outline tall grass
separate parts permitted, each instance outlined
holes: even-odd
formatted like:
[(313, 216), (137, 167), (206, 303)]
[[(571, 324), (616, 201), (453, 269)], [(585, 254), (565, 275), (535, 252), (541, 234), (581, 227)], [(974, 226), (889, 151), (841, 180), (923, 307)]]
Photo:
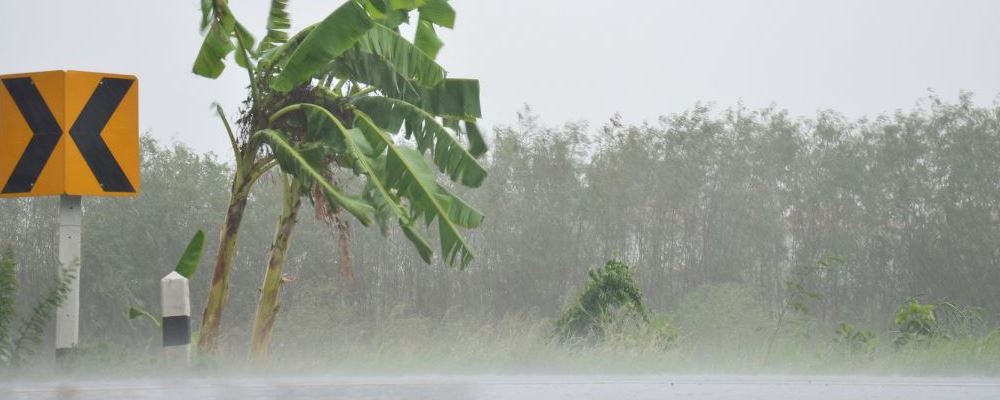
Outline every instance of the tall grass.
[[(360, 315), (350, 309), (317, 302), (313, 307), (300, 306), (283, 315), (275, 336), (267, 373), (296, 374), (330, 373), (341, 374), (661, 374), (718, 373), (741, 374), (794, 374), (955, 375), (1000, 376), (1000, 331), (987, 326), (970, 327), (968, 320), (943, 317), (939, 319), (953, 321), (939, 328), (950, 333), (902, 346), (895, 345), (891, 321), (876, 331), (870, 348), (853, 348), (836, 339), (838, 326), (799, 314), (786, 318), (776, 336), (769, 356), (766, 350), (778, 318), (766, 310), (753, 288), (735, 283), (700, 287), (675, 308), (657, 314), (680, 334), (666, 341), (655, 320), (650, 325), (631, 318), (604, 327), (604, 340), (567, 342), (553, 334), (557, 318), (530, 312), (498, 315), (468, 313), (457, 307), (441, 316), (427, 316), (401, 305), (380, 315)], [(82, 350), (71, 373), (79, 376), (106, 377), (110, 368), (116, 377), (155, 376), (160, 373), (157, 346), (124, 347), (108, 345)], [(220, 359), (199, 359), (193, 373), (199, 376), (235, 373), (258, 373), (237, 350)]]
[(351, 315), (349, 310), (300, 310), (288, 315), (276, 337), (272, 368), (283, 371), (310, 371), (319, 369), (348, 373), (721, 373), (839, 374), (1000, 375), (1000, 331), (985, 326), (961, 331), (967, 320), (940, 328), (954, 333), (903, 346), (894, 346), (890, 320), (864, 347), (853, 347), (837, 341), (839, 324), (827, 323), (805, 315), (787, 316), (775, 336), (771, 355), (764, 354), (777, 322), (775, 316), (767, 312), (752, 287), (734, 284), (701, 287), (674, 309), (661, 314), (680, 334), (668, 341), (654, 325), (626, 321), (606, 326), (604, 340), (566, 343), (553, 335), (556, 319), (529, 313), (499, 315), (468, 315), (457, 309), (439, 317), (427, 317), (401, 306), (384, 315), (370, 318)]

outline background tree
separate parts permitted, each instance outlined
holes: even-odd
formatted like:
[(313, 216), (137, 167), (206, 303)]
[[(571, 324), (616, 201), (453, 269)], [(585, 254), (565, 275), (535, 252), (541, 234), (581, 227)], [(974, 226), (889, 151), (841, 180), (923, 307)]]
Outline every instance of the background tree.
[[(392, 226), (385, 241), (377, 229), (354, 229), (350, 239), (357, 263), (355, 291), (350, 297), (336, 267), (323, 268), (341, 255), (324, 221), (300, 217), (284, 270), (296, 282), (282, 289), (283, 312), (272, 336), (271, 360), (358, 360), (338, 357), (351, 350), (360, 358), (417, 345), (435, 346), (436, 340), (472, 343), (491, 333), (514, 337), (541, 325), (544, 331), (574, 297), (587, 270), (602, 265), (615, 250), (628, 262), (651, 312), (674, 317), (683, 343), (701, 354), (722, 354), (740, 344), (740, 338), (759, 337), (762, 350), (789, 293), (785, 283), (796, 265), (813, 263), (824, 254), (840, 254), (844, 265), (825, 273), (809, 288), (821, 297), (810, 304), (810, 319), (826, 344), (842, 321), (871, 330), (891, 344), (894, 313), (912, 297), (934, 305), (939, 323), (946, 325), (948, 303), (981, 308), (987, 330), (1000, 320), (1000, 250), (1000, 105), (973, 103), (968, 95), (951, 102), (929, 96), (898, 112), (856, 120), (830, 110), (807, 116), (793, 116), (779, 109), (714, 108), (701, 105), (642, 124), (611, 123), (544, 125), (536, 114), (525, 110), (515, 124), (497, 126), (490, 134), (491, 151), (481, 161), (491, 174), (478, 190), (444, 183), (491, 217), (478, 228), (464, 232), (468, 244), (476, 250), (475, 267), (461, 273), (423, 266), (401, 229)], [(194, 229), (218, 229), (218, 218), (227, 208), (235, 166), (184, 146), (142, 139), (143, 194), (135, 199), (88, 198), (84, 204), (81, 292), (81, 348), (120, 345), (105, 352), (116, 361), (132, 354), (148, 360), (160, 352), (159, 333), (149, 324), (124, 318), (129, 304), (156, 310), (159, 278), (169, 272)], [(281, 211), (280, 171), (275, 167), (251, 188), (231, 276), (223, 336), (226, 350), (243, 351), (249, 341), (266, 258)], [(55, 266), (58, 198), (44, 197), (0, 201), (0, 241), (11, 244), (18, 258), (18, 314), (26, 315), (51, 284)], [(781, 330), (772, 359), (784, 360), (784, 341), (800, 332), (797, 322)], [(207, 253), (193, 282), (209, 282), (214, 259)], [(210, 287), (193, 285), (194, 307), (203, 307)], [(364, 188), (364, 177), (337, 176), (347, 188)], [(316, 205), (303, 198), (300, 215), (313, 215)], [(206, 235), (208, 253), (216, 251), (218, 235)]]

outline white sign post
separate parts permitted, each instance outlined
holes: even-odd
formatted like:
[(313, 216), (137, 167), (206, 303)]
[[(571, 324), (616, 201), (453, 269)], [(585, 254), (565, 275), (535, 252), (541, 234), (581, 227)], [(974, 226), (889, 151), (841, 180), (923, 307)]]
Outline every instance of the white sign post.
[(77, 346), (79, 329), (79, 308), (80, 290), (79, 281), (81, 265), (81, 230), (82, 221), (81, 196), (67, 195), (60, 196), (58, 253), (59, 257), (59, 276), (60, 282), (64, 281), (68, 275), (72, 276), (66, 298), (57, 308), (56, 319), (56, 359), (63, 359), (71, 350)]

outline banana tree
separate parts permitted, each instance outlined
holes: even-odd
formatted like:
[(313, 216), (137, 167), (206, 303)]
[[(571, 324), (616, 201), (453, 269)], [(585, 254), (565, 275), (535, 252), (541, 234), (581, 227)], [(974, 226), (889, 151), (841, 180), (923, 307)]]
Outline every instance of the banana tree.
[[(219, 332), (236, 240), (250, 189), (259, 177), (274, 167), (280, 168), (283, 178), (284, 205), (268, 262), (251, 345), (257, 355), (265, 355), (276, 312), (281, 271), (302, 196), (319, 193), (311, 198), (334, 212), (345, 211), (363, 225), (378, 224), (384, 234), (399, 228), (425, 262), (431, 263), (434, 251), (422, 232), (436, 222), (443, 261), (464, 269), (474, 257), (459, 229), (478, 227), (484, 216), (440, 183), (432, 165), (453, 182), (469, 187), (480, 187), (487, 173), (478, 160), (486, 151), (486, 144), (475, 122), (481, 117), (478, 80), (450, 78), (434, 58), (442, 44), (435, 31), (436, 27), (453, 28), (455, 13), (446, 0), (348, 0), (319, 22), (288, 36), (287, 1), (272, 0), (266, 35), (259, 43), (233, 15), (225, 0), (202, 0), (202, 27), (206, 37), (194, 65), (194, 73), (210, 78), (221, 76), (229, 53), (248, 76), (248, 96), (234, 129), (219, 109), (237, 161), (229, 206), (220, 234), (213, 279), (202, 322), (198, 349), (208, 354), (217, 353)], [(359, 193), (351, 194), (328, 178), (335, 172), (357, 175), (365, 182)], [(399, 26), (413, 22), (417, 28), (413, 42), (401, 35)]]

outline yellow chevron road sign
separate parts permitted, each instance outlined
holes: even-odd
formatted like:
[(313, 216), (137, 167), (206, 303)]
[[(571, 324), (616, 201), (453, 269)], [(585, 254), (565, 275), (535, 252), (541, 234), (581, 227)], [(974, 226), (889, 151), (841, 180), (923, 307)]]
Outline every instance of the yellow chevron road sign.
[(50, 71), (22, 74), (0, 75), (0, 197), (19, 197), (52, 195), (135, 196), (139, 191), (138, 82), (134, 76), (76, 71)]

